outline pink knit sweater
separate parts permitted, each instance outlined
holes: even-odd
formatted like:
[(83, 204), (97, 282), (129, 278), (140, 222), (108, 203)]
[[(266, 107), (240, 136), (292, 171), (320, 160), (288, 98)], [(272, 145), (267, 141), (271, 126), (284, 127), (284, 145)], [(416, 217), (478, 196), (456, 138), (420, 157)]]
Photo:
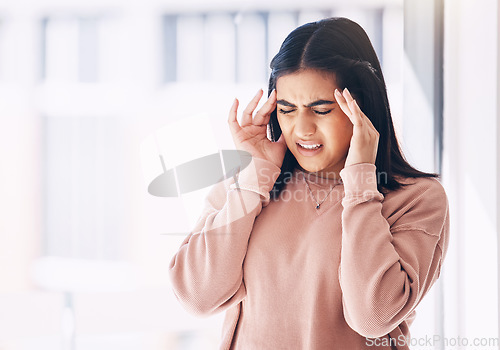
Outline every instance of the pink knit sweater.
[(238, 176), (237, 182), (232, 178), (214, 185), (206, 199), (204, 210), (193, 230), (184, 241), (170, 263), (170, 274), (175, 295), (188, 311), (202, 316), (226, 310), (221, 349), (408, 349), (409, 326), (414, 318), (415, 308), (439, 276), (441, 265), (446, 252), (449, 232), (448, 201), (442, 185), (434, 178), (402, 179), (410, 185), (384, 195), (377, 191), (376, 165), (366, 163), (348, 166), (341, 171), (342, 183), (308, 175), (309, 186), (318, 201), (324, 199), (332, 185), (336, 185), (318, 210), (300, 171), (296, 170), (278, 200), (269, 200), (269, 193), (281, 170), (268, 160), (255, 158)]

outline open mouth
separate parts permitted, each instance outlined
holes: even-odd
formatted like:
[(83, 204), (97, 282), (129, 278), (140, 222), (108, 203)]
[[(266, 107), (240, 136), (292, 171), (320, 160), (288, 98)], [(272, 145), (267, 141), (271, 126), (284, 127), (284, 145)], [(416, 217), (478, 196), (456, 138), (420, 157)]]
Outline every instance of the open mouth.
[(305, 145), (303, 144), (297, 143), (298, 146), (306, 150), (316, 150), (323, 146), (322, 144)]

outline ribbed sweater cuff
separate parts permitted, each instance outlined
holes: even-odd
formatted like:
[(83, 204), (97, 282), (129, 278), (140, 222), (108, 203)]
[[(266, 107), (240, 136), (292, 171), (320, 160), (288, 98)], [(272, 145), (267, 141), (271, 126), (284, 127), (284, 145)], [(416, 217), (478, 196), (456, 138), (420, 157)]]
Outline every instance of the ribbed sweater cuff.
[(346, 167), (339, 172), (344, 185), (344, 190), (345, 196), (343, 200), (343, 205), (352, 205), (374, 199), (381, 200), (385, 197), (377, 190), (377, 182), (376, 165), (369, 163), (361, 163), (352, 165)]
[(251, 161), (247, 167), (240, 171), (236, 182), (229, 187), (232, 189), (240, 189), (249, 190), (258, 193), (267, 201), (269, 201), (270, 197), (269, 193), (273, 186), (281, 171), (280, 168), (270, 161), (264, 159), (252, 157)]

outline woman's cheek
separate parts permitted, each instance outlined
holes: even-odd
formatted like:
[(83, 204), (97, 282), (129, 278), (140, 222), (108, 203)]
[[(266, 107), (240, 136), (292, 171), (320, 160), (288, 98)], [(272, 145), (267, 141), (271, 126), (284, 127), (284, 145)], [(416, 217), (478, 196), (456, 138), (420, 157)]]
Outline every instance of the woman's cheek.
[(289, 144), (290, 139), (289, 134), (289, 125), (288, 127), (287, 123), (283, 122), (279, 116), (278, 118), (278, 122), (280, 126), (280, 128), (285, 139), (287, 146), (291, 146)]

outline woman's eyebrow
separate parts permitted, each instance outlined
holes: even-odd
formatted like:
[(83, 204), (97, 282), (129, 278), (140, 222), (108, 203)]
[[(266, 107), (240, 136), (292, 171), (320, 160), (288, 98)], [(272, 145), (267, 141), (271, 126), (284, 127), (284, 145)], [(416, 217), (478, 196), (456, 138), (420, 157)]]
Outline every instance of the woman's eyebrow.
[(336, 101), (326, 100), (317, 100), (305, 106), (306, 107), (312, 107), (320, 105), (330, 104), (334, 104), (335, 102)]
[[(329, 100), (318, 100), (304, 106), (309, 108), (321, 105), (327, 105), (336, 103), (335, 101)], [(281, 99), (277, 101), (277, 104), (283, 105), (283, 106), (296, 108), (297, 106), (285, 100)]]
[(297, 106), (285, 100), (281, 99), (282, 100), (277, 100), (277, 104), (283, 105), (284, 106), (297, 108), (295, 107)]

